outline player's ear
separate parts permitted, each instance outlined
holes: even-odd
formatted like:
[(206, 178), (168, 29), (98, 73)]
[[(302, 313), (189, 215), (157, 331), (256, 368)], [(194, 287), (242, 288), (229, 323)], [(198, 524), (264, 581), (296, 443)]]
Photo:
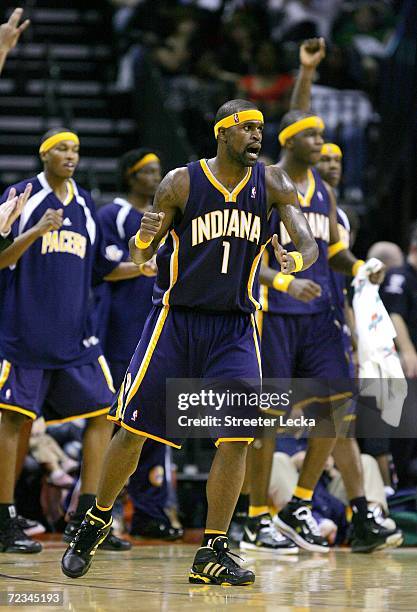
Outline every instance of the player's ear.
[(220, 127), (218, 131), (217, 139), (218, 141), (220, 140), (223, 142), (227, 141), (226, 140), (226, 129), (222, 127)]

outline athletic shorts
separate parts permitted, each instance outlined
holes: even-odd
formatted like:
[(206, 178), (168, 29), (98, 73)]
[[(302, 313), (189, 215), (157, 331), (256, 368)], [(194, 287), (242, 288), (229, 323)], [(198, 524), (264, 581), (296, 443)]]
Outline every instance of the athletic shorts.
[(33, 419), (42, 416), (48, 424), (54, 424), (82, 418), (89, 418), (107, 413), (114, 398), (114, 389), (110, 371), (104, 356), (100, 356), (97, 360), (82, 366), (53, 370), (29, 368), (14, 365), (5, 359), (1, 361), (0, 382), (0, 409), (13, 411), (21, 413)]
[(306, 417), (317, 418), (328, 418), (331, 412), (331, 407), (343, 407), (343, 420), (348, 421), (354, 420), (354, 405), (350, 399), (355, 391), (348, 360), (346, 356), (343, 328), (335, 318), (331, 308), (323, 312), (309, 315), (285, 315), (269, 313), (262, 313), (258, 321), (261, 337), (262, 370), (264, 379), (272, 378), (290, 379), (293, 392), (293, 400), (290, 407), (302, 409)]
[[(108, 418), (129, 431), (180, 449), (183, 438), (172, 437), (167, 433), (166, 418), (166, 379), (225, 379), (230, 380), (249, 379), (259, 386), (261, 380), (259, 342), (254, 316), (241, 313), (212, 313), (180, 308), (155, 306), (149, 314), (139, 342), (126, 373), (116, 401), (110, 411)], [(229, 432), (216, 430), (217, 445), (220, 441), (253, 441), (251, 436), (232, 438)]]

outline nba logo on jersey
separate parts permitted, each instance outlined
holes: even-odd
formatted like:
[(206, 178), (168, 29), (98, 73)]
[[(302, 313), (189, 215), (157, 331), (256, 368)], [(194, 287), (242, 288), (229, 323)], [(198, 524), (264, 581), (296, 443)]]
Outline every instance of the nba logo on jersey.
[(253, 186), (251, 192), (251, 197), (253, 200), (256, 196), (256, 188), (257, 187)]
[(321, 192), (319, 191), (318, 190), (317, 195), (318, 199), (321, 201), (323, 201), (323, 196)]
[(131, 420), (134, 421), (136, 421), (137, 415), (138, 414), (137, 410), (135, 410), (132, 415), (132, 416)]
[(234, 121), (236, 124), (239, 123), (239, 118), (238, 113), (236, 113), (233, 115)]

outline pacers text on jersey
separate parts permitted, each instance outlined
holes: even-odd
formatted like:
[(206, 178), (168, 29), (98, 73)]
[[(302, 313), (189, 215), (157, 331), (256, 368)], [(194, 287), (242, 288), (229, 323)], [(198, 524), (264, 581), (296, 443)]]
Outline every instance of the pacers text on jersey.
[(65, 230), (58, 231), (57, 229), (53, 231), (50, 231), (43, 235), (42, 240), (41, 253), (44, 254), (56, 252), (73, 254), (83, 259), (85, 258), (87, 241), (86, 237), (76, 232)]

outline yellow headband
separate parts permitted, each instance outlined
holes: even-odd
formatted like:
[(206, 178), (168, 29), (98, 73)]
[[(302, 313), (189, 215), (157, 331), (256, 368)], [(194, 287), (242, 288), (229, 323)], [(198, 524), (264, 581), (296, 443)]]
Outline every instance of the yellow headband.
[(247, 110), (238, 112), (228, 116), (216, 123), (214, 127), (215, 138), (217, 138), (219, 129), (220, 127), (227, 128), (249, 121), (259, 121), (264, 122), (263, 114), (258, 110), (252, 109), (254, 110)]
[(342, 152), (339, 146), (333, 143), (325, 143), (322, 148), (321, 151), (321, 155), (335, 155), (341, 157), (342, 157)]
[(159, 162), (160, 160), (156, 154), (152, 153), (148, 153), (150, 154), (147, 154), (138, 161), (130, 168), (129, 168), (127, 172), (128, 174), (132, 174), (136, 172), (144, 166), (152, 162)]
[(320, 117), (316, 116), (310, 116), (295, 122), (284, 129), (279, 133), (279, 141), (282, 147), (284, 146), (287, 140), (300, 132), (310, 128), (317, 128), (323, 130), (325, 126), (323, 121)]
[(50, 137), (44, 141), (41, 145), (39, 149), (39, 153), (43, 153), (47, 151), (53, 147), (60, 142), (66, 140), (71, 141), (78, 145), (79, 145), (79, 138), (75, 133), (71, 132), (60, 132)]

